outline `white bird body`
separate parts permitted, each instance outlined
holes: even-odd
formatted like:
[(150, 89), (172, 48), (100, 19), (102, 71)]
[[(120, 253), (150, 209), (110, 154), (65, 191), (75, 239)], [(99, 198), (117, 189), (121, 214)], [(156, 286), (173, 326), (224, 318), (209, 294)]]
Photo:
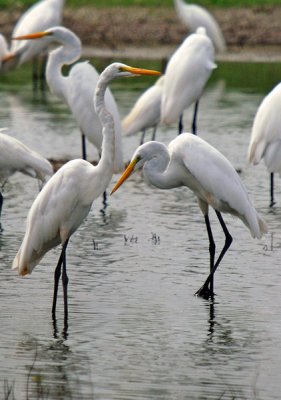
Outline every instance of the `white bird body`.
[[(54, 26), (61, 25), (64, 4), (65, 0), (41, 0), (28, 9), (20, 18), (14, 28), (12, 33), (12, 37), (20, 36), (39, 31), (44, 31)], [(42, 41), (20, 41), (22, 42), (13, 41), (10, 49), (11, 53), (17, 53), (20, 49), (24, 49), (18, 63), (21, 64), (30, 60), (47, 49), (48, 41), (43, 39)]]
[[(168, 189), (185, 186), (192, 190), (197, 197), (199, 206), (204, 216), (209, 240), (210, 264), (210, 274), (202, 287), (196, 294), (208, 298), (213, 296), (213, 280), (215, 271), (232, 242), (232, 238), (222, 218), (221, 212), (230, 214), (239, 218), (250, 230), (252, 237), (261, 238), (262, 234), (267, 233), (267, 225), (254, 208), (249, 198), (245, 188), (237, 172), (228, 160), (212, 146), (194, 134), (184, 133), (175, 138), (168, 146), (154, 141), (148, 142), (138, 147), (133, 156), (129, 165), (114, 187), (111, 193), (115, 192), (124, 181), (136, 170), (142, 168), (144, 177), (149, 183), (161, 189)], [(215, 255), (216, 247), (208, 214), (209, 206), (213, 207), (225, 235), (225, 245), (215, 262)]]
[[(103, 193), (112, 176), (110, 167), (108, 171), (107, 179), (98, 176), (99, 172), (98, 167), (94, 167), (87, 161), (80, 159), (70, 161), (62, 166), (57, 172), (47, 183), (38, 195), (33, 204), (28, 216), (25, 236), (19, 251), (13, 263), (13, 268), (17, 269), (20, 275), (24, 275), (32, 272), (33, 268), (38, 264), (46, 252), (60, 244), (64, 244), (67, 239), (75, 232), (89, 212), (94, 198)], [(102, 185), (98, 184), (102, 181)]]
[[(201, 211), (204, 215), (208, 214), (208, 205), (221, 212), (231, 214), (241, 219), (250, 230), (252, 236), (260, 238), (264, 230), (263, 220), (259, 217), (248, 196), (245, 188), (238, 174), (235, 169), (227, 159), (215, 148), (199, 137), (190, 133), (186, 133), (178, 136), (168, 144), (168, 148), (164, 145), (160, 144), (169, 159), (169, 162), (166, 166), (165, 170), (158, 174), (156, 181), (153, 169), (149, 167), (158, 162), (157, 157), (153, 160), (150, 156), (157, 153), (158, 142), (151, 142), (143, 147), (144, 153), (149, 149), (150, 155), (146, 157), (151, 160), (145, 163), (143, 169), (144, 175), (149, 182), (158, 187), (164, 189), (168, 189), (181, 186), (185, 186), (192, 190), (197, 197)], [(140, 155), (143, 150), (139, 149)]]
[(52, 315), (55, 319), (56, 300), (61, 269), (63, 265), (62, 277), (64, 294), (65, 320), (67, 320), (67, 284), (68, 280), (66, 272), (66, 248), (70, 237), (81, 224), (91, 208), (93, 201), (105, 191), (112, 177), (114, 168), (115, 134), (114, 135), (115, 126), (113, 117), (105, 107), (104, 100), (106, 88), (110, 81), (118, 77), (140, 75), (158, 75), (158, 72), (133, 68), (121, 63), (113, 63), (106, 68), (100, 76), (96, 87), (94, 100), (96, 111), (103, 127), (103, 151), (98, 165), (94, 166), (86, 160), (79, 159), (70, 161), (58, 170), (46, 184), (35, 200), (28, 214), (25, 235), (21, 246), (13, 262), (12, 268), (17, 270), (20, 275), (30, 274), (34, 268), (40, 261), (47, 251), (61, 243), (62, 247), (61, 255), (55, 271), (55, 280)]
[(280, 158), (281, 150), (281, 83), (279, 83), (263, 100), (258, 109), (255, 116), (252, 129), (251, 137), (248, 149), (248, 161), (255, 165), (261, 161), (262, 157), (269, 172), (276, 172), (281, 173), (281, 156)]
[[(50, 43), (60, 44), (60, 47), (53, 49), (49, 54), (46, 71), (46, 78), (51, 92), (67, 104), (75, 118), (81, 131), (96, 148), (100, 155), (102, 148), (102, 126), (98, 116), (93, 106), (93, 98), (99, 75), (94, 67), (87, 62), (79, 62), (73, 66), (67, 76), (62, 75), (62, 69), (64, 65), (70, 65), (80, 58), (82, 49), (81, 41), (73, 32), (66, 28), (57, 26), (49, 29), (43, 32), (37, 32), (33, 34), (17, 38), (20, 39), (36, 39), (35, 42), (45, 39)], [(105, 98), (105, 104), (109, 111), (113, 117), (115, 126), (115, 147), (114, 172), (118, 172), (123, 169), (123, 161), (122, 140), (121, 131), (122, 131), (119, 111), (113, 96), (107, 87)]]
[(164, 76), (161, 76), (154, 85), (150, 87), (139, 97), (131, 110), (123, 120), (122, 123), (123, 131), (124, 135), (129, 136), (133, 135), (139, 132), (147, 129), (151, 127), (155, 127), (160, 121), (161, 109), (161, 104), (162, 90), (164, 83)]
[(214, 62), (214, 48), (211, 41), (205, 32), (205, 28), (198, 28), (195, 33), (187, 37), (181, 45), (172, 56), (167, 65), (165, 73), (165, 77), (162, 96), (161, 111), (161, 121), (165, 124), (171, 124), (177, 122), (183, 111), (199, 99), (203, 91), (205, 85), (212, 71), (217, 66)]
[(0, 132), (0, 182), (3, 183), (13, 174), (18, 171), (44, 182), (47, 178), (53, 174), (53, 168), (49, 161), (36, 152), (32, 150), (16, 139), (10, 136)]
[(206, 9), (201, 6), (194, 4), (188, 4), (181, 0), (174, 0), (175, 8), (179, 18), (192, 33), (196, 31), (198, 27), (204, 27), (208, 36), (209, 36), (218, 52), (224, 52), (226, 49), (226, 45), (224, 37), (220, 28), (217, 22), (213, 16)]

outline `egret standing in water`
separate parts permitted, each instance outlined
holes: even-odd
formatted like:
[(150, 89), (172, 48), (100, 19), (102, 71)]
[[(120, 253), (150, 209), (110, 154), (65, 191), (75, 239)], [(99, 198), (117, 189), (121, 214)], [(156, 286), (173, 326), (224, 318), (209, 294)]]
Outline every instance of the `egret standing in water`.
[[(46, 75), (47, 82), (50, 88), (51, 92), (68, 105), (80, 129), (82, 136), (82, 155), (83, 159), (87, 159), (86, 152), (86, 145), (85, 136), (95, 147), (101, 156), (103, 135), (102, 134), (102, 125), (97, 113), (92, 105), (95, 88), (99, 79), (99, 75), (94, 67), (87, 62), (80, 62), (74, 65), (67, 76), (62, 75), (62, 69), (64, 65), (70, 65), (79, 59), (82, 51), (82, 47), (80, 39), (69, 29), (62, 27), (54, 27), (43, 32), (37, 32), (19, 37), (15, 37), (16, 40), (32, 40), (39, 43), (42, 40), (59, 45), (59, 47), (50, 51), (47, 64)], [(115, 126), (115, 147), (114, 172), (120, 172), (124, 166), (123, 162), (120, 115), (116, 103), (111, 93), (108, 88), (105, 94), (105, 103), (106, 107), (113, 117)]]
[(162, 91), (165, 77), (161, 76), (156, 82), (153, 86), (149, 87), (138, 99), (134, 105), (131, 110), (123, 120), (122, 123), (123, 132), (125, 136), (130, 136), (135, 134), (141, 131), (142, 133), (140, 144), (144, 142), (145, 133), (148, 128), (153, 128), (152, 139), (150, 140), (155, 140), (157, 126), (160, 121), (161, 107), (161, 103)]
[(274, 173), (281, 173), (281, 83), (279, 83), (262, 101), (257, 111), (254, 119), (248, 151), (248, 161), (256, 166), (261, 160), (263, 158), (268, 171), (270, 174), (270, 208), (275, 204), (274, 197)]
[[(43, 31), (54, 26), (61, 25), (62, 21), (63, 9), (65, 0), (42, 0), (37, 2), (32, 6), (20, 17), (13, 30), (12, 37), (25, 35), (32, 32)], [(40, 77), (41, 80), (42, 86), (45, 78), (45, 61), (43, 61), (41, 72), (38, 74), (39, 57), (47, 51), (48, 41), (43, 40), (38, 42), (23, 41), (21, 42), (12, 42), (10, 52), (15, 55), (20, 54), (18, 58), (18, 66), (28, 61), (33, 60), (33, 81), (35, 85)]]
[[(248, 196), (245, 188), (237, 172), (228, 160), (218, 151), (204, 140), (190, 133), (183, 133), (175, 138), (168, 146), (155, 141), (145, 143), (137, 148), (129, 165), (114, 187), (112, 193), (116, 191), (123, 182), (136, 170), (142, 169), (146, 181), (161, 189), (170, 189), (185, 186), (192, 190), (197, 197), (198, 203), (204, 217), (209, 240), (210, 266), (210, 273), (203, 286), (198, 290), (197, 294), (205, 298), (214, 296), (213, 279), (217, 268), (232, 242), (232, 238), (226, 226), (221, 213), (229, 213), (239, 218), (247, 226), (253, 238), (260, 238), (267, 230), (266, 224), (254, 208)], [(214, 209), (225, 236), (225, 245), (215, 261), (215, 252), (216, 248), (208, 215), (209, 205)]]
[(217, 66), (214, 62), (214, 48), (211, 40), (206, 34), (206, 29), (200, 26), (195, 33), (188, 36), (172, 56), (167, 65), (165, 72), (165, 79), (162, 93), (161, 114), (161, 122), (168, 125), (179, 121), (179, 135), (183, 130), (182, 117), (184, 110), (195, 104), (192, 126), (192, 131), (195, 135), (197, 131), (197, 117), (199, 101), (205, 86), (213, 70)]
[(70, 161), (60, 168), (47, 183), (34, 201), (27, 218), (26, 231), (23, 241), (13, 263), (13, 268), (17, 270), (20, 275), (30, 274), (34, 268), (48, 251), (60, 244), (63, 245), (55, 272), (54, 283), (54, 291), (52, 313), (54, 321), (55, 319), (58, 286), (62, 268), (62, 278), (64, 298), (64, 316), (66, 322), (68, 317), (67, 294), (68, 279), (66, 269), (66, 250), (70, 236), (75, 232), (88, 214), (94, 200), (105, 191), (112, 177), (114, 169), (115, 139), (115, 127), (113, 117), (105, 106), (105, 92), (109, 82), (116, 78), (143, 75), (159, 75), (159, 72), (131, 67), (120, 63), (113, 63), (104, 70), (100, 76), (95, 90), (95, 108), (103, 127), (103, 151), (98, 165), (94, 166), (85, 160), (79, 159)]

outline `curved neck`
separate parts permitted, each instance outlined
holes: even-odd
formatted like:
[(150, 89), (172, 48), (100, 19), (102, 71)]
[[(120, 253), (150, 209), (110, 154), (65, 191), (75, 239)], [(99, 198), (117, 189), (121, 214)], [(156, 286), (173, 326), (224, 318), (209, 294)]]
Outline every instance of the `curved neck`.
[(96, 112), (98, 115), (103, 128), (102, 132), (103, 136), (102, 148), (102, 152), (100, 160), (96, 168), (102, 172), (103, 176), (107, 175), (108, 183), (112, 177), (113, 173), (114, 158), (115, 148), (115, 132), (114, 121), (113, 117), (110, 113), (106, 108), (104, 99), (106, 90), (108, 85), (112, 78), (108, 76), (105, 70), (100, 76), (96, 86), (94, 98), (94, 104)]
[(71, 42), (61, 40), (62, 46), (50, 52), (48, 59), (46, 70), (46, 78), (51, 91), (57, 96), (64, 101), (66, 101), (66, 86), (65, 81), (67, 77), (65, 78), (62, 73), (62, 67), (65, 65), (70, 65), (79, 59), (82, 51), (80, 39), (74, 35), (71, 38)]
[(157, 142), (152, 142), (154, 149), (152, 156), (149, 160), (145, 162), (143, 169), (144, 174), (144, 178), (150, 183), (155, 186), (161, 189), (166, 189), (170, 188), (175, 187), (174, 184), (173, 179), (170, 179), (169, 169), (170, 157), (169, 151), (165, 145), (161, 143)]

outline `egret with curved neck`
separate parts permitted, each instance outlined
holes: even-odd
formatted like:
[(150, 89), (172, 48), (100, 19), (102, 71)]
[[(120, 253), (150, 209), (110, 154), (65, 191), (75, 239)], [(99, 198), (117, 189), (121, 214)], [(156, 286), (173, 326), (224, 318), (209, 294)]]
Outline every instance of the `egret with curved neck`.
[[(37, 32), (19, 37), (13, 38), (16, 40), (46, 40), (49, 44), (53, 43), (61, 46), (50, 51), (47, 64), (46, 73), (46, 79), (51, 91), (59, 98), (67, 104), (76, 120), (81, 132), (82, 138), (82, 158), (87, 160), (85, 136), (95, 146), (100, 156), (102, 151), (102, 126), (98, 114), (92, 106), (92, 100), (99, 76), (95, 68), (87, 62), (79, 62), (74, 65), (67, 76), (62, 75), (62, 69), (64, 65), (71, 65), (81, 57), (82, 47), (80, 39), (69, 29), (62, 27), (54, 27), (42, 32)], [(107, 89), (105, 96), (105, 102), (106, 106), (114, 118), (115, 128), (115, 149), (114, 172), (119, 172), (124, 168), (123, 160), (120, 115), (115, 101), (109, 89)]]
[[(214, 293), (214, 273), (232, 242), (232, 238), (226, 226), (221, 213), (229, 213), (239, 218), (247, 227), (253, 237), (260, 238), (267, 230), (266, 224), (254, 208), (248, 196), (245, 188), (237, 172), (228, 160), (218, 151), (204, 140), (190, 133), (184, 133), (176, 137), (168, 146), (158, 142), (148, 142), (140, 146), (135, 152), (129, 165), (114, 187), (112, 191), (113, 194), (134, 171), (142, 168), (144, 177), (149, 183), (161, 189), (170, 189), (185, 186), (192, 190), (196, 196), (200, 208), (204, 216), (209, 242), (210, 264), (210, 273), (203, 286), (198, 290), (197, 294), (205, 298), (213, 297)], [(216, 248), (208, 213), (210, 206), (214, 209), (225, 236), (225, 244), (216, 261), (215, 252)]]
[(105, 69), (99, 78), (95, 93), (95, 108), (103, 127), (103, 151), (98, 165), (94, 166), (86, 160), (78, 159), (70, 161), (62, 166), (47, 183), (34, 201), (27, 218), (26, 231), (23, 241), (13, 263), (13, 268), (17, 270), (20, 275), (30, 274), (34, 268), (48, 251), (60, 244), (62, 245), (61, 253), (55, 270), (53, 303), (52, 314), (55, 319), (58, 285), (62, 269), (62, 277), (64, 297), (64, 311), (65, 321), (67, 321), (68, 312), (67, 299), (67, 289), (68, 279), (66, 271), (66, 250), (70, 236), (75, 232), (88, 214), (94, 200), (105, 191), (112, 177), (114, 169), (115, 126), (113, 117), (105, 105), (105, 93), (108, 83), (117, 77), (127, 77), (141, 75), (159, 75), (160, 72), (130, 67), (120, 63), (113, 63)]

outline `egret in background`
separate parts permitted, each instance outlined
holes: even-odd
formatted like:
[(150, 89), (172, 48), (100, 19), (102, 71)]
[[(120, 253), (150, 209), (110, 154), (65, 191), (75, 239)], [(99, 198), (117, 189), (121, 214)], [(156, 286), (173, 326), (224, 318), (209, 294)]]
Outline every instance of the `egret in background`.
[(216, 65), (214, 62), (214, 48), (211, 40), (206, 34), (206, 29), (200, 26), (195, 33), (188, 36), (172, 56), (167, 64), (162, 94), (161, 109), (161, 122), (168, 125), (179, 121), (179, 134), (183, 131), (182, 117), (183, 111), (195, 103), (192, 127), (192, 131), (195, 135), (197, 131), (196, 124), (199, 100), (202, 94), (205, 85)]
[[(12, 34), (12, 38), (18, 36), (22, 36), (32, 32), (43, 31), (54, 26), (61, 25), (62, 22), (63, 10), (65, 0), (40, 0), (31, 7), (20, 17), (13, 30)], [(18, 66), (28, 61), (33, 60), (33, 80), (36, 84), (39, 78), (38, 70), (39, 60), (39, 56), (43, 53), (47, 51), (48, 41), (43, 40), (34, 42), (28, 41), (23, 41), (19, 42), (13, 41), (11, 45), (10, 52), (14, 54), (22, 53), (18, 60)], [(45, 63), (44, 61), (40, 75), (41, 82), (43, 82), (45, 78)]]
[[(102, 125), (97, 113), (93, 107), (93, 98), (99, 75), (94, 67), (87, 62), (80, 62), (74, 65), (67, 76), (62, 75), (62, 67), (65, 65), (70, 65), (79, 59), (82, 51), (82, 47), (80, 39), (69, 29), (62, 27), (55, 27), (42, 32), (38, 32), (14, 38), (23, 40), (30, 39), (36, 42), (43, 40), (47, 40), (49, 44), (53, 43), (61, 45), (50, 52), (47, 63), (46, 74), (47, 82), (52, 93), (67, 104), (76, 120), (82, 135), (82, 155), (83, 159), (87, 159), (85, 136), (95, 146), (100, 156), (101, 155), (103, 138), (102, 131)], [(120, 172), (124, 166), (123, 161), (121, 127), (120, 115), (115, 100), (108, 88), (105, 95), (105, 105), (113, 117), (115, 126), (115, 145), (114, 172)]]
[(77, 229), (89, 213), (93, 201), (105, 191), (112, 177), (114, 169), (115, 141), (115, 128), (114, 119), (105, 105), (105, 93), (108, 83), (116, 78), (143, 75), (160, 75), (157, 71), (146, 70), (137, 68), (133, 68), (121, 63), (113, 63), (104, 70), (100, 76), (96, 86), (95, 97), (95, 108), (103, 127), (103, 151), (98, 165), (94, 166), (85, 160), (80, 159), (72, 160), (62, 166), (47, 183), (34, 201), (27, 218), (26, 231), (22, 244), (13, 262), (13, 268), (17, 270), (20, 275), (30, 274), (34, 268), (48, 251), (61, 243), (62, 249), (55, 272), (54, 292), (52, 314), (55, 321), (56, 304), (59, 280), (62, 267), (62, 277), (64, 297), (64, 315), (66, 323), (68, 314), (67, 299), (67, 287), (68, 279), (66, 271), (66, 249), (70, 237)]
[(188, 29), (192, 34), (196, 31), (198, 27), (204, 27), (208, 36), (211, 39), (216, 50), (221, 53), (226, 50), (226, 45), (224, 37), (222, 32), (217, 22), (211, 13), (201, 6), (194, 4), (187, 4), (182, 0), (174, 0), (174, 5), (178, 16), (183, 23)]
[[(248, 196), (245, 188), (237, 172), (228, 160), (216, 149), (202, 139), (190, 133), (183, 133), (175, 138), (168, 146), (155, 141), (148, 142), (137, 148), (129, 165), (114, 187), (112, 193), (136, 170), (142, 169), (145, 180), (151, 184), (161, 189), (170, 189), (185, 186), (192, 190), (197, 197), (199, 206), (204, 216), (209, 242), (210, 264), (210, 274), (202, 287), (198, 290), (197, 294), (205, 298), (213, 297), (214, 293), (213, 287), (214, 273), (232, 242), (232, 238), (226, 226), (221, 213), (228, 213), (240, 218), (250, 231), (252, 237), (260, 238), (267, 230), (266, 224), (254, 208)], [(208, 214), (209, 205), (214, 209), (225, 236), (225, 245), (215, 262), (215, 245)]]
[(263, 157), (266, 167), (270, 174), (270, 208), (275, 204), (274, 197), (274, 173), (281, 173), (281, 83), (279, 83), (262, 101), (257, 111), (254, 119), (248, 151), (248, 161), (254, 165), (258, 164)]
[[(38, 179), (44, 183), (53, 173), (53, 168), (49, 161), (36, 152), (29, 148), (20, 141), (13, 137), (3, 133), (1, 129), (0, 134), (0, 179), (2, 190), (8, 178), (18, 171), (24, 174)], [(1, 215), (3, 203), (3, 196), (0, 191), (0, 218), (1, 220)], [(0, 231), (2, 229), (0, 223)]]
[(134, 105), (131, 110), (123, 120), (122, 125), (124, 135), (129, 136), (133, 135), (141, 131), (142, 133), (140, 144), (142, 144), (145, 136), (146, 130), (152, 127), (153, 128), (152, 139), (150, 140), (155, 140), (157, 126), (160, 122), (162, 90), (164, 82), (164, 76), (161, 76), (154, 85), (150, 87), (139, 97)]

